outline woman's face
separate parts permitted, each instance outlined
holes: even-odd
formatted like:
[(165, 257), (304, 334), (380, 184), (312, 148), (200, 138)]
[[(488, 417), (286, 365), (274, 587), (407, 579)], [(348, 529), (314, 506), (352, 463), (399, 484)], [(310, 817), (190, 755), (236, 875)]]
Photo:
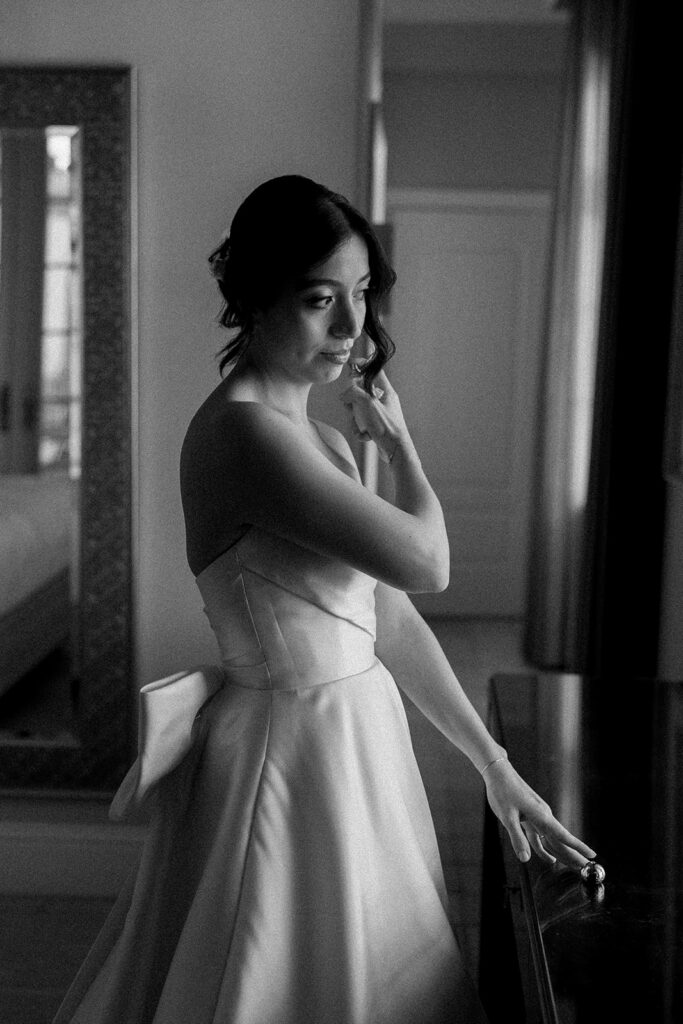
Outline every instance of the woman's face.
[(362, 331), (365, 319), (366, 297), (370, 276), (367, 246), (360, 236), (352, 235), (325, 261), (309, 271), (302, 279), (287, 287), (273, 305), (257, 314), (256, 329), (250, 348), (269, 372), (285, 377), (288, 381), (304, 383), (326, 383), (337, 378), (348, 360), (352, 346)]

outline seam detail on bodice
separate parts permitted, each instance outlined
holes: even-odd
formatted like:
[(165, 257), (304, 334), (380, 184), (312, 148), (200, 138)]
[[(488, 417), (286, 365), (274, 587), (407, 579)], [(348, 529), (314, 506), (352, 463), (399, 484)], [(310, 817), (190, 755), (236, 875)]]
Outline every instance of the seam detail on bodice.
[(240, 559), (238, 550), (234, 552), (239, 571), (239, 580), (247, 612), (254, 636), (263, 659), (262, 663), (265, 667), (269, 683), (272, 691), (272, 677), (265, 653), (262, 646), (260, 637), (252, 611), (244, 579), (244, 568)]
[[(246, 598), (246, 588), (244, 588), (243, 576), (245, 572), (265, 581), (270, 584), (287, 593), (292, 593), (298, 598), (307, 602), (320, 610), (341, 621), (346, 621), (362, 630), (374, 640), (375, 638), (373, 632), (355, 620), (339, 614), (329, 608), (324, 606), (317, 601), (311, 600), (309, 596), (304, 596), (284, 586), (271, 577), (252, 568), (247, 566), (243, 566), (239, 559), (239, 555), (235, 553), (240, 567), (240, 575)], [(249, 614), (253, 625), (254, 621), (249, 608)]]
[[(250, 859), (252, 848), (254, 828), (262, 794), (265, 768), (268, 758), (273, 708), (273, 690), (269, 691), (268, 716), (262, 762), (260, 767), (258, 783), (249, 824), (249, 830), (240, 880), (233, 926), (227, 946), (223, 972), (223, 984), (227, 974), (227, 966), (230, 956), (233, 942), (240, 918), (245, 879)], [(212, 1013), (212, 1018), (215, 1018), (216, 1010), (223, 991), (223, 985), (219, 985)]]
[(376, 656), (367, 667), (346, 676), (336, 677), (321, 682), (309, 683), (298, 686), (286, 687), (256, 688), (229, 678), (229, 670), (223, 686), (232, 686), (252, 692), (265, 692), (275, 695), (291, 696), (291, 694), (301, 693), (311, 690), (318, 689), (335, 684), (340, 684), (367, 674), (376, 668), (378, 664), (382, 664)]

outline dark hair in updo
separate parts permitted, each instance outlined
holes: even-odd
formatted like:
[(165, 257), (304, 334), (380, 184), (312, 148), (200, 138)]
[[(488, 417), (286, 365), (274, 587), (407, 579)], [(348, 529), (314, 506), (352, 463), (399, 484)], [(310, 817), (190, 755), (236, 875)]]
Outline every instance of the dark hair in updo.
[(394, 353), (395, 346), (380, 321), (380, 304), (392, 287), (396, 277), (369, 222), (342, 196), (303, 176), (287, 175), (269, 180), (258, 187), (245, 199), (234, 216), (229, 235), (209, 257), (212, 274), (217, 279), (224, 302), (218, 321), (225, 328), (238, 329), (237, 334), (218, 352), (220, 373), (244, 352), (251, 337), (256, 312), (268, 308), (279, 296), (287, 284), (301, 277), (331, 256), (340, 245), (354, 234), (360, 236), (367, 246), (371, 278), (366, 296), (365, 332), (374, 343), (374, 352), (365, 365), (364, 386), (369, 390), (374, 378)]

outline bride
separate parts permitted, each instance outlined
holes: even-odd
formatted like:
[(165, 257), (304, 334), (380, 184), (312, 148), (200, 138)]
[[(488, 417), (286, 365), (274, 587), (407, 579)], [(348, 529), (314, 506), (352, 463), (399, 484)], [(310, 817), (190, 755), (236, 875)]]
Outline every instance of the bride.
[[(394, 348), (380, 321), (379, 305), (395, 280), (370, 225), (344, 198), (301, 176), (268, 180), (245, 200), (210, 262), (225, 302), (220, 322), (235, 331), (222, 353), (221, 370), (230, 370), (194, 416), (182, 447), (181, 478), (188, 558), (221, 652), (220, 684), (194, 721), (192, 749), (153, 787), (151, 820), (143, 857), (58, 1014), (57, 1020), (107, 1024), (437, 1024), (485, 1020), (453, 936), (434, 832), (396, 683), (482, 774), (490, 805), (509, 833), (516, 855), (582, 867), (594, 852), (560, 825), (545, 802), (525, 784), (472, 708), (431, 631), (416, 611), (407, 594), (443, 590), (448, 584), (448, 544), (441, 507), (426, 478), (395, 393), (383, 369)], [(310, 387), (329, 384), (351, 367), (352, 347), (365, 332), (374, 354), (352, 373), (341, 396), (356, 434), (374, 441), (394, 480), (394, 501), (385, 501), (362, 487), (350, 447), (340, 432), (307, 416)]]

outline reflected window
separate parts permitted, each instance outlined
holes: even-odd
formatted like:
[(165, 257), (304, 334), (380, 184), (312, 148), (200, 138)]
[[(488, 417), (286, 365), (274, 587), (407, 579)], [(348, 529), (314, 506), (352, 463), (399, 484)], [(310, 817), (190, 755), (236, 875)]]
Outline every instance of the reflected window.
[[(3, 381), (3, 432), (24, 431), (24, 451), (7, 455), (4, 471), (66, 470), (73, 479), (80, 476), (81, 363), (82, 331), (82, 238), (80, 212), (79, 132), (75, 126), (48, 126), (41, 139), (35, 131), (6, 129), (0, 150), (0, 194), (0, 232), (15, 231), (3, 240), (5, 286), (3, 302), (8, 306), (7, 317)], [(42, 303), (35, 300), (36, 271), (41, 277)], [(12, 188), (3, 195), (2, 184)]]
[(45, 247), (42, 329), (39, 461), (41, 468), (68, 468), (71, 477), (80, 476), (81, 363), (82, 311), (80, 189), (78, 149), (79, 143), (78, 130), (73, 127), (48, 127), (46, 131), (46, 153), (47, 157)]

